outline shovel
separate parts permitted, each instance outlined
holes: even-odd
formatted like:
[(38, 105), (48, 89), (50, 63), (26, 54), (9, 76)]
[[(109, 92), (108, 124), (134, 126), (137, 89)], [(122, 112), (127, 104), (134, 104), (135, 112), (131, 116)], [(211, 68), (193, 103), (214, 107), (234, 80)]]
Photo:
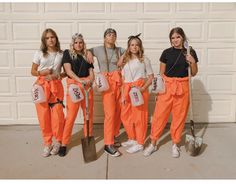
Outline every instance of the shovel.
[[(192, 99), (191, 82), (191, 72), (190, 67), (188, 67), (189, 85), (189, 90), (190, 108), (190, 134), (186, 134), (185, 143), (185, 147), (187, 154), (188, 152), (190, 156), (197, 156), (199, 153), (201, 149), (203, 143), (203, 139), (204, 138), (195, 136), (194, 129), (193, 112)], [(187, 54), (190, 54), (190, 50), (187, 42), (186, 46), (187, 50)]]
[(82, 138), (81, 140), (82, 144), (82, 148), (84, 161), (85, 162), (87, 163), (93, 161), (97, 159), (96, 149), (94, 136), (89, 136), (89, 103), (88, 105), (89, 92), (91, 89), (91, 85), (86, 91), (85, 86), (85, 85), (84, 83), (82, 84), (85, 92), (86, 111), (86, 121), (87, 137)]

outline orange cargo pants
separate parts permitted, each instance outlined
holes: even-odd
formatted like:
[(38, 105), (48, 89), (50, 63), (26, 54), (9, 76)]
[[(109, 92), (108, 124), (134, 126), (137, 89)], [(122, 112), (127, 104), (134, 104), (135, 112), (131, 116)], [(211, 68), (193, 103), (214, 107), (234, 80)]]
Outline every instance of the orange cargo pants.
[[(62, 102), (64, 97), (64, 91), (63, 86), (61, 82), (61, 80), (58, 80), (46, 81), (44, 77), (40, 76), (37, 80), (36, 83), (42, 86), (43, 87), (46, 99), (46, 102), (36, 104), (36, 109), (39, 122), (44, 143), (45, 146), (48, 146), (52, 144), (52, 140), (53, 136), (59, 143), (62, 139), (62, 136), (64, 124), (64, 116), (63, 107), (61, 103), (57, 103), (56, 102), (58, 102), (58, 100)], [(55, 103), (56, 103), (56, 104), (52, 107), (50, 109), (49, 104), (50, 103)]]
[(166, 87), (166, 92), (162, 94), (158, 94), (155, 108), (154, 113), (152, 120), (151, 133), (150, 138), (155, 141), (159, 139), (167, 123), (170, 113), (172, 113), (172, 120), (170, 130), (172, 141), (175, 145), (181, 141), (181, 137), (184, 127), (188, 111), (189, 103), (189, 90), (188, 77), (180, 78), (172, 78), (164, 76), (165, 83)]
[[(79, 83), (72, 79), (68, 78), (67, 79), (67, 85), (66, 104), (66, 112), (65, 124), (63, 134), (62, 144), (65, 145), (66, 145), (70, 142), (72, 131), (77, 114), (80, 107), (82, 108), (84, 119), (84, 125), (83, 129), (84, 131), (84, 135), (87, 136), (86, 117), (86, 110), (85, 97), (85, 93), (81, 83)], [(69, 88), (70, 84), (75, 84), (79, 86), (83, 94), (84, 98), (82, 101), (76, 103), (72, 102), (71, 98), (69, 94)], [(89, 92), (89, 135), (91, 136), (93, 133), (93, 109), (94, 105), (93, 98), (94, 98), (93, 89), (91, 88)], [(90, 87), (88, 86), (84, 87), (87, 89)], [(83, 78), (81, 79), (86, 79), (84, 78)]]
[(114, 136), (118, 136), (119, 134), (120, 127), (121, 123), (120, 115), (121, 109), (121, 100), (120, 102), (121, 92), (120, 88), (121, 86), (121, 76), (120, 71), (112, 71), (114, 72), (103, 73), (106, 77), (108, 81), (109, 85), (109, 89), (106, 91), (102, 93), (103, 100), (104, 116), (105, 114), (104, 121), (104, 144), (106, 145), (110, 145), (114, 144)]
[(145, 90), (142, 94), (144, 102), (145, 103), (139, 106), (132, 106), (131, 101), (129, 96), (129, 92), (132, 86), (141, 87), (142, 87), (145, 82), (144, 79), (141, 79), (131, 83), (124, 83), (123, 85), (122, 98), (124, 98), (124, 100), (121, 106), (121, 119), (129, 139), (137, 140), (138, 144), (139, 144), (143, 145), (146, 137), (147, 126), (148, 122), (148, 104), (149, 94), (148, 90)]

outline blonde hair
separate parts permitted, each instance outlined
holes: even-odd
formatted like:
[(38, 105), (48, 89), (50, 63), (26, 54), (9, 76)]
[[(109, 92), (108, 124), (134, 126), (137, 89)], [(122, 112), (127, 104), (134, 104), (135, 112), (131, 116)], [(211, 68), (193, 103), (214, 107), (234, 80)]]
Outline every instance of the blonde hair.
[(130, 59), (131, 61), (132, 52), (131, 54), (130, 48), (129, 50), (132, 41), (135, 40), (137, 41), (139, 48), (139, 50), (137, 54), (138, 59), (142, 62), (144, 61), (144, 50), (142, 42), (140, 38), (139, 39), (140, 34), (135, 36), (130, 36), (128, 40), (127, 47), (127, 48), (124, 55), (124, 61), (122, 61), (126, 64)]
[(83, 35), (78, 33), (75, 33), (72, 37), (70, 45), (70, 51), (69, 49), (70, 58), (71, 56), (72, 60), (76, 60), (77, 58), (77, 54), (75, 49), (74, 48), (75, 40), (78, 39), (82, 40), (84, 46), (83, 47), (82, 52), (81, 52), (83, 57), (87, 60), (87, 52), (86, 45), (84, 41)]

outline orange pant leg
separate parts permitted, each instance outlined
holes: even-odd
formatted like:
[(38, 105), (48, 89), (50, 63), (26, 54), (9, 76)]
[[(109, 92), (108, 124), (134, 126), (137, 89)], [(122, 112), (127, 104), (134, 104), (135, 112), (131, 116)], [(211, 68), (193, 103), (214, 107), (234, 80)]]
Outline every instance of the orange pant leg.
[(115, 136), (119, 136), (121, 123), (121, 90), (119, 85), (117, 83), (116, 87), (115, 96), (116, 106), (115, 117), (115, 121), (114, 134)]
[(41, 130), (42, 138), (43, 136), (43, 141), (45, 146), (48, 146), (52, 144), (52, 140), (53, 134), (50, 121), (51, 123), (50, 109), (48, 103), (49, 102), (43, 102), (45, 103), (36, 104), (36, 109), (39, 122)]
[(163, 94), (158, 94), (154, 112), (152, 119), (151, 128), (151, 133), (150, 138), (155, 141), (159, 139), (167, 123), (172, 107), (172, 97), (168, 88), (166, 88), (166, 92)]
[[(70, 95), (67, 93), (66, 98), (66, 115), (64, 128), (63, 133), (62, 144), (67, 145), (69, 142), (71, 138), (72, 131), (76, 117), (77, 117), (78, 110), (80, 106), (81, 103), (80, 102), (76, 103), (72, 102), (71, 99)], [(68, 92), (68, 90), (66, 91)]]
[(121, 119), (126, 132), (129, 140), (130, 139), (136, 140), (134, 125), (134, 123), (133, 123), (131, 114), (132, 112), (132, 107), (131, 103), (127, 102), (125, 102), (125, 103), (121, 105)]
[(181, 139), (182, 134), (185, 124), (188, 111), (189, 103), (189, 91), (188, 82), (186, 81), (187, 82), (182, 82), (183, 89), (184, 91), (183, 95), (178, 96), (174, 96), (173, 102), (172, 115), (172, 120), (170, 130), (173, 143), (177, 144), (178, 143), (182, 140)]
[[(51, 108), (51, 123), (53, 135), (57, 141), (61, 142), (62, 140), (63, 131), (64, 125), (64, 119), (65, 119), (64, 115), (63, 108), (62, 104), (58, 103)], [(62, 81), (57, 81), (56, 84), (57, 90), (58, 88), (57, 96), (53, 96), (52, 94), (49, 101), (52, 102), (57, 102), (57, 98), (58, 99), (61, 101), (63, 101), (64, 95), (64, 91), (63, 86), (61, 82)]]
[(52, 107), (54, 108), (51, 108), (51, 123), (53, 135), (58, 142), (61, 142), (62, 140), (63, 131), (65, 118), (64, 115), (63, 108), (62, 104), (57, 104)]
[(60, 142), (62, 141), (63, 131), (65, 120), (63, 109), (63, 106), (61, 104), (57, 104), (52, 108), (51, 113), (52, 120), (51, 121), (53, 133), (54, 136), (57, 141)]
[(134, 123), (136, 139), (138, 143), (139, 144), (143, 145), (145, 141), (147, 129), (148, 119), (148, 104), (149, 94), (147, 90), (142, 93), (143, 96), (144, 104), (140, 105), (141, 106), (133, 107), (132, 105), (132, 111), (131, 116)]
[(109, 80), (109, 85), (110, 87), (108, 91), (103, 92), (103, 100), (104, 116), (105, 114), (104, 121), (104, 143), (105, 145), (109, 145), (114, 144), (115, 129), (116, 117), (117, 103), (119, 103), (119, 101), (117, 101), (115, 94), (117, 89), (116, 82), (111, 80)]

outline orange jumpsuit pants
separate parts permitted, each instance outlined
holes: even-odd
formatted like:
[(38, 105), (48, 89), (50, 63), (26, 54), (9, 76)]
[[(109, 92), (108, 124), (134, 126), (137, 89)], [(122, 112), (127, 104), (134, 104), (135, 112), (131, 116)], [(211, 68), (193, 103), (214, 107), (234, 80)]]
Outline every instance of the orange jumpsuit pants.
[(142, 87), (145, 82), (144, 79), (140, 79), (136, 81), (129, 83), (124, 83), (122, 87), (123, 87), (122, 96), (124, 100), (121, 106), (121, 119), (129, 139), (137, 140), (138, 144), (139, 144), (143, 145), (146, 137), (147, 126), (148, 122), (148, 105), (149, 93), (147, 89), (143, 92), (142, 93), (144, 104), (143, 104), (139, 106), (132, 106), (131, 101), (129, 96), (129, 92), (132, 86), (141, 87)]
[(121, 76), (120, 71), (115, 71), (111, 72), (103, 73), (108, 81), (109, 85), (109, 89), (106, 91), (102, 93), (103, 100), (104, 116), (105, 114), (104, 121), (104, 144), (106, 145), (110, 145), (114, 144), (114, 136), (118, 136), (121, 123), (120, 115), (121, 109), (121, 100), (120, 102), (121, 92), (120, 88), (121, 86)]
[[(84, 126), (83, 128), (85, 137), (87, 136), (86, 117), (86, 110), (85, 97), (85, 93), (81, 83), (79, 83), (72, 79), (68, 78), (67, 79), (67, 85), (66, 104), (66, 110), (67, 112), (65, 120), (65, 124), (63, 134), (62, 144), (65, 145), (66, 145), (70, 142), (72, 131), (77, 114), (80, 107), (82, 108), (84, 119)], [(74, 101), (73, 103), (69, 94), (69, 88), (70, 84), (75, 84), (79, 86), (83, 94), (84, 98), (82, 101), (74, 103)], [(91, 88), (89, 92), (89, 135), (91, 136), (93, 133), (93, 97), (94, 99), (93, 89)], [(90, 87), (88, 86), (84, 87), (87, 89)], [(82, 78), (80, 79), (84, 79), (86, 78)]]
[(181, 141), (181, 137), (184, 127), (188, 111), (189, 103), (189, 90), (188, 77), (180, 78), (172, 78), (165, 76), (164, 77), (166, 88), (166, 92), (162, 94), (158, 94), (155, 108), (154, 113), (152, 120), (151, 133), (150, 138), (155, 141), (159, 139), (167, 123), (170, 113), (172, 113), (172, 120), (170, 130), (172, 141), (175, 145)]
[[(55, 138), (59, 143), (60, 141), (61, 143), (64, 124), (64, 116), (63, 107), (61, 103), (57, 103), (55, 102), (58, 102), (58, 100), (62, 102), (64, 97), (64, 91), (63, 86), (60, 80), (45, 81), (45, 77), (41, 76), (37, 79), (36, 83), (42, 86), (43, 87), (46, 99), (46, 102), (36, 104), (36, 109), (39, 122), (44, 143), (45, 146), (48, 146), (52, 144), (52, 137), (56, 137)], [(50, 108), (49, 103), (55, 103), (57, 104)]]

